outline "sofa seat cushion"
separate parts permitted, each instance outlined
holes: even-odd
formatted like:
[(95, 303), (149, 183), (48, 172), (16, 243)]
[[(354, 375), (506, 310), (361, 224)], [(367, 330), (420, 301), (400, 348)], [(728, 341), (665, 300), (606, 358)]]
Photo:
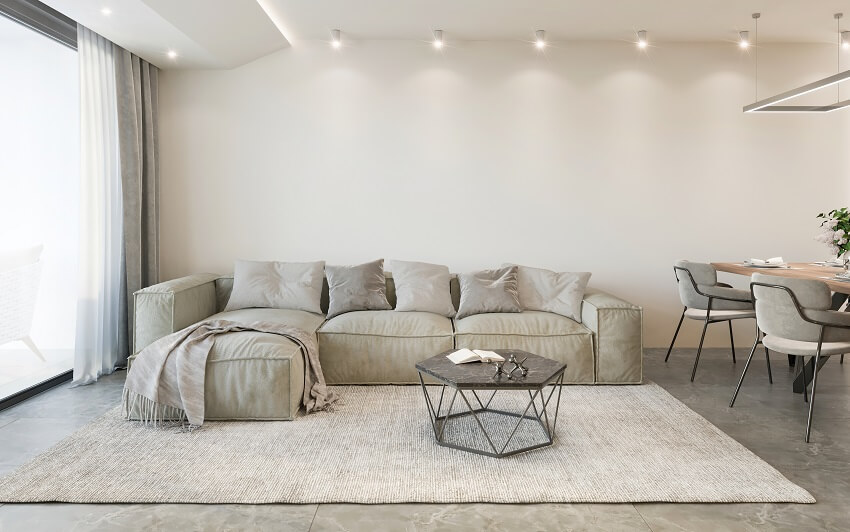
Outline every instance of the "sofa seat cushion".
[(564, 381), (574, 383), (594, 383), (593, 333), (583, 325), (563, 316), (551, 313), (538, 311), (525, 311), (521, 313), (491, 313), (474, 315), (455, 321), (455, 342), (457, 348), (484, 349), (518, 349), (563, 362), (568, 363)]
[(458, 334), (475, 334), (529, 336), (556, 336), (576, 334), (591, 334), (590, 330), (576, 321), (554, 313), (539, 311), (525, 311), (521, 313), (490, 313), (471, 316), (456, 321), (456, 329)]
[(390, 310), (362, 311), (349, 313), (335, 317), (329, 320), (321, 327), (320, 332), (324, 334), (335, 333), (354, 335), (365, 335), (381, 337), (408, 337), (441, 336), (452, 336), (452, 325), (450, 319), (434, 313), (413, 311), (400, 314)]
[(451, 319), (443, 316), (426, 312), (398, 312), (389, 310), (351, 312), (337, 316), (327, 321), (318, 331), (321, 363), (327, 382), (334, 384), (394, 383), (414, 383), (419, 381), (414, 363), (453, 348), (453, 332)]
[[(246, 331), (218, 335), (208, 357), (205, 388), (206, 419), (261, 419), (266, 420), (293, 419), (300, 408), (303, 396), (304, 378), (304, 360), (299, 346), (287, 338), (274, 334)], [(268, 321), (283, 323), (314, 333), (324, 321), (323, 316), (299, 310), (252, 308), (224, 312), (214, 315), (209, 319), (222, 319), (245, 323)]]
[(285, 324), (302, 329), (310, 333), (315, 333), (325, 320), (324, 316), (322, 315), (299, 310), (285, 309), (261, 308), (248, 308), (239, 310), (227, 311), (218, 313), (207, 319), (213, 320), (219, 319), (245, 323), (249, 323), (259, 321), (266, 321)]

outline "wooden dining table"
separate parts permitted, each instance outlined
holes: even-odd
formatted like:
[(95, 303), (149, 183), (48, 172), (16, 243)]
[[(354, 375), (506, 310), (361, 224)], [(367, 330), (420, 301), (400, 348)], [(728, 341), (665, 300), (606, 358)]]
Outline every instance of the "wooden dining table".
[(789, 263), (787, 268), (764, 268), (748, 266), (742, 263), (722, 262), (711, 263), (719, 271), (749, 276), (753, 273), (757, 273), (802, 279), (818, 280), (826, 283), (833, 292), (850, 295), (850, 281), (835, 280), (835, 274), (844, 272), (841, 267), (823, 266), (810, 263)]
[[(833, 308), (838, 309), (850, 294), (850, 281), (846, 281), (835, 279), (835, 274), (843, 272), (842, 267), (828, 266), (823, 266), (811, 263), (789, 263), (787, 268), (769, 268), (748, 266), (740, 262), (715, 262), (711, 264), (719, 271), (742, 275), (749, 277), (756, 272), (771, 275), (801, 279), (818, 280), (824, 282), (834, 292), (833, 299)], [(800, 372), (794, 380), (793, 389), (795, 393), (802, 393), (808, 383), (812, 380), (814, 364), (814, 357), (810, 359), (804, 372)], [(820, 370), (830, 357), (823, 357), (817, 369)], [(789, 362), (793, 367), (795, 357), (788, 355)]]

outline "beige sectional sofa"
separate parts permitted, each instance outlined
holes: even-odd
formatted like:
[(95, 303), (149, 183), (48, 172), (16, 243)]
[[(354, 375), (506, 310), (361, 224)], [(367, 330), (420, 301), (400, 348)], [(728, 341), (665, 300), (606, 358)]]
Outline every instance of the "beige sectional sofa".
[[(549, 312), (494, 313), (473, 315), (459, 320), (425, 312), (399, 312), (392, 310), (348, 312), (327, 320), (324, 316), (303, 311), (256, 308), (222, 312), (229, 298), (234, 278), (212, 274), (198, 274), (150, 286), (135, 293), (134, 353), (138, 352), (158, 338), (210, 317), (247, 321), (281, 321), (316, 334), (322, 368), (328, 384), (418, 383), (415, 362), (454, 348), (521, 349), (568, 363), (564, 381), (577, 384), (639, 384), (642, 380), (642, 309), (605, 292), (588, 289), (582, 302), (581, 323)], [(207, 362), (206, 396), (206, 419), (292, 419), (298, 413), (304, 385), (304, 362), (298, 346), (284, 337), (256, 332), (239, 332), (218, 337)], [(386, 273), (387, 299), (395, 307), (395, 291), (391, 273)], [(457, 309), (460, 293), (456, 277), (451, 280), (452, 300)], [(327, 282), (322, 293), (322, 311), (328, 310)]]

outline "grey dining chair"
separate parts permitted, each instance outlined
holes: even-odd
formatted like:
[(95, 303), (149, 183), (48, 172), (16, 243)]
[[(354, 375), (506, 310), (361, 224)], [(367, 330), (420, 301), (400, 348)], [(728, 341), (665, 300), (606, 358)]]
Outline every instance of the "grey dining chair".
[[(732, 320), (755, 318), (755, 313), (750, 292), (746, 290), (736, 289), (727, 284), (718, 282), (716, 269), (710, 264), (679, 260), (674, 265), (674, 273), (677, 281), (681, 302), (684, 308), (665, 358), (665, 364), (669, 358), (684, 319), (686, 318), (703, 322), (703, 328), (690, 380), (694, 381), (708, 325), (712, 323), (728, 322), (733, 364), (736, 360), (732, 324)], [(773, 383), (768, 350), (765, 345), (765, 352), (769, 381)], [(761, 334), (757, 327), (756, 334), (756, 343), (760, 343)]]
[[(827, 285), (820, 281), (788, 278), (755, 273), (751, 283), (751, 293), (754, 300), (758, 327), (765, 333), (763, 340), (764, 345), (774, 351), (800, 357), (798, 364), (803, 372), (804, 384), (806, 379), (804, 357), (814, 357), (811, 394), (808, 400), (809, 405), (805, 441), (809, 442), (814, 407), (818, 370), (821, 358), (850, 352), (850, 313), (831, 310), (831, 294)], [(749, 356), (730, 404), (733, 407), (755, 350), (755, 345)], [(803, 394), (805, 399), (808, 392), (804, 386)]]

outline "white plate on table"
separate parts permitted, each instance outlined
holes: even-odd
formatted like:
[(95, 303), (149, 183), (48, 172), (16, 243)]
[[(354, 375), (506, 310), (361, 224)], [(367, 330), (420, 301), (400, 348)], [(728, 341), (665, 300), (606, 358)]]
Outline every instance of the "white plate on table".
[(757, 268), (774, 269), (788, 269), (789, 267), (787, 263), (777, 264), (755, 264), (747, 262), (744, 262), (743, 265), (749, 267)]

